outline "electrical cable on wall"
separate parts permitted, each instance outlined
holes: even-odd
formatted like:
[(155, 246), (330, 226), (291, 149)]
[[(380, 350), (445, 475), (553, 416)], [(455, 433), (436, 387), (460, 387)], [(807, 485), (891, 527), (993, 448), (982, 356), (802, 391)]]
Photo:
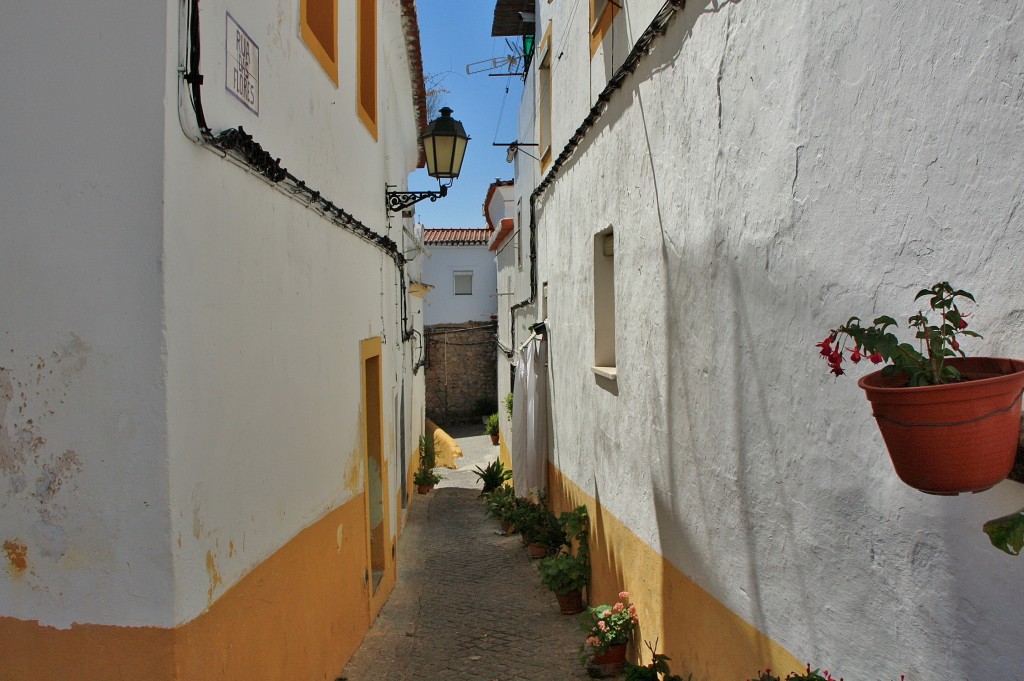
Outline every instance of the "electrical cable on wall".
[(562, 167), (572, 156), (594, 126), (601, 119), (614, 93), (621, 88), (626, 78), (633, 74), (651, 50), (656, 39), (665, 34), (672, 18), (685, 7), (686, 0), (667, 0), (638, 39), (622, 64), (615, 72), (597, 98), (589, 113), (568, 141), (542, 180), (532, 192), (529, 199), (530, 213), (530, 296), (510, 307), (512, 343), (515, 347), (515, 316), (517, 311), (535, 302), (537, 293), (536, 244), (538, 201), (557, 178)]
[(388, 236), (377, 233), (354, 216), (329, 200), (320, 192), (282, 167), (280, 158), (275, 158), (241, 127), (225, 129), (215, 135), (207, 123), (202, 104), (202, 86), (204, 78), (200, 72), (200, 55), (199, 0), (183, 0), (185, 12), (184, 52), (187, 57), (187, 63), (179, 65), (179, 76), (186, 86), (198, 131), (198, 139), (190, 135), (182, 121), (182, 132), (191, 140), (252, 171), (288, 197), (304, 205), (335, 225), (369, 243), (392, 259), (400, 274), (400, 285), (402, 300), (402, 342), (409, 342), (415, 330), (409, 328), (407, 306), (405, 302), (407, 295), (405, 268), (407, 261), (397, 244)]

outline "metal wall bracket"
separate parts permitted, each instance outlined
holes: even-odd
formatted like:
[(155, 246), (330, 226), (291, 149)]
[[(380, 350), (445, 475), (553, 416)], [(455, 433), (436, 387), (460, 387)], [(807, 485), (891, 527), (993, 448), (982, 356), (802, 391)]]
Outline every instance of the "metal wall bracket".
[(439, 198), (445, 197), (447, 193), (447, 186), (442, 185), (438, 191), (393, 192), (389, 191), (385, 191), (387, 211), (396, 213), (415, 204), (426, 199), (434, 202)]

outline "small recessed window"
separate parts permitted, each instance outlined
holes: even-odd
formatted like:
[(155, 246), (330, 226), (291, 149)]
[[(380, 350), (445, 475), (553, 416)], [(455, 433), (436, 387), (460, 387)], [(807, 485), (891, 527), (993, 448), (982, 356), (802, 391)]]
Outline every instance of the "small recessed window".
[(619, 5), (609, 0), (590, 0), (590, 13), (591, 35), (590, 39), (591, 57), (595, 54), (598, 47), (601, 43), (611, 27), (615, 17), (618, 12)]
[(537, 79), (538, 85), (538, 139), (542, 172), (551, 164), (551, 120), (552, 102), (551, 53), (551, 27), (550, 22), (541, 43), (540, 52), (541, 57), (538, 63)]
[(377, 23), (376, 8), (377, 0), (359, 0), (357, 10), (357, 113), (375, 140), (378, 136), (377, 81)]
[(617, 374), (616, 363), (616, 324), (614, 246), (614, 232), (609, 228), (595, 235), (594, 240), (594, 359), (593, 369), (596, 375), (615, 380)]
[(472, 295), (473, 291), (473, 271), (457, 271), (453, 273), (453, 289), (454, 295)]
[(303, 40), (334, 84), (338, 85), (337, 0), (300, 0), (300, 32)]

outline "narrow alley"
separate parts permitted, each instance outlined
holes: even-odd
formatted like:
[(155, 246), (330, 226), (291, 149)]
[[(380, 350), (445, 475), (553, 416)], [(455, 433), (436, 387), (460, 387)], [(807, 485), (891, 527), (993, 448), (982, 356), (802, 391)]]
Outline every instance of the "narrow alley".
[(445, 479), (428, 495), (415, 495), (406, 528), (399, 541), (399, 580), (395, 590), (342, 676), (346, 681), (432, 681), (547, 681), (588, 678), (577, 657), (581, 638), (577, 616), (560, 616), (554, 595), (543, 587), (518, 537), (502, 535), (497, 522), (485, 516), (473, 467), (494, 460), (497, 450), (477, 426), (452, 432), (464, 452), (455, 471), (441, 469)]

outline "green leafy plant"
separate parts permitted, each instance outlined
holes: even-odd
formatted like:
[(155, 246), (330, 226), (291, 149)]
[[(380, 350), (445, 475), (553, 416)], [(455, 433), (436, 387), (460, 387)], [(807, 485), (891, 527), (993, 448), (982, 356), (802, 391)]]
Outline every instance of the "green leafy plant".
[(580, 650), (581, 662), (585, 664), (589, 656), (602, 654), (608, 651), (610, 646), (627, 643), (638, 622), (636, 605), (629, 603), (629, 593), (625, 591), (619, 593), (619, 600), (613, 605), (599, 605), (588, 608), (581, 616), (581, 629), (588, 635)]
[(489, 416), (485, 425), (485, 431), (488, 436), (497, 436), (499, 433), (499, 417), (497, 413), (494, 413)]
[[(634, 665), (627, 661), (625, 675), (626, 681), (684, 681), (683, 677), (672, 674), (668, 663), (671, 659), (667, 656), (656, 652), (657, 640), (653, 646), (646, 640), (645, 644), (652, 654), (652, 662), (646, 666)], [(687, 676), (687, 681), (692, 681), (692, 674)]]
[(565, 553), (542, 559), (539, 565), (539, 571), (541, 580), (544, 585), (556, 594), (563, 595), (576, 591), (581, 591), (589, 580), (589, 564), (577, 556)]
[(504, 405), (507, 416), (511, 421), (513, 411), (513, 393), (510, 392), (505, 396), (504, 401)]
[(486, 466), (482, 468), (478, 465), (473, 471), (483, 485), (483, 489), (481, 495), (486, 495), (496, 490), (512, 477), (512, 472), (504, 468), (504, 466), (501, 461), (496, 459)]
[(425, 468), (421, 468), (416, 471), (413, 478), (414, 484), (425, 486), (433, 486), (440, 482), (443, 478), (439, 475), (435, 473), (430, 469)]
[[(958, 300), (975, 300), (971, 293), (953, 288), (948, 282), (939, 282), (931, 288), (920, 290), (914, 299), (928, 298), (931, 310), (941, 316), (937, 324), (933, 324), (922, 310), (908, 318), (908, 325), (916, 330), (917, 347), (909, 343), (900, 343), (898, 337), (888, 329), (899, 325), (891, 316), (879, 316), (868, 326), (863, 326), (859, 317), (852, 317), (844, 324), (832, 330), (824, 340), (816, 345), (827, 362), (831, 372), (837, 376), (843, 375), (844, 352), (850, 352), (849, 360), (855, 364), (863, 359), (875, 364), (890, 362), (881, 372), (885, 376), (900, 374), (906, 376), (908, 386), (936, 385), (963, 380), (960, 373), (944, 360), (956, 356), (966, 356), (957, 339), (961, 336), (981, 337), (977, 333), (967, 330), (967, 316), (960, 311)], [(845, 347), (848, 340), (854, 344), (852, 348)]]
[(443, 479), (440, 475), (436, 474), (433, 470), (436, 464), (436, 456), (434, 439), (432, 435), (424, 434), (419, 439), (419, 466), (413, 478), (414, 485), (431, 486), (435, 485)]
[(489, 516), (503, 522), (507, 522), (512, 523), (514, 512), (517, 507), (518, 502), (515, 496), (513, 488), (508, 486), (500, 486), (488, 493), (485, 493), (486, 503), (485, 513)]
[(568, 543), (567, 539), (556, 518), (543, 502), (534, 502), (524, 498), (520, 498), (512, 515), (511, 521), (527, 543), (540, 544), (548, 548), (551, 553)]
[(988, 535), (991, 542), (995, 547), (1011, 555), (1019, 555), (1024, 545), (1024, 507), (1014, 513), (991, 520), (985, 523), (983, 527), (984, 532)]
[(419, 439), (419, 445), (420, 467), (425, 467), (431, 469), (436, 468), (436, 458), (435, 443), (433, 434), (428, 435), (424, 434)]

